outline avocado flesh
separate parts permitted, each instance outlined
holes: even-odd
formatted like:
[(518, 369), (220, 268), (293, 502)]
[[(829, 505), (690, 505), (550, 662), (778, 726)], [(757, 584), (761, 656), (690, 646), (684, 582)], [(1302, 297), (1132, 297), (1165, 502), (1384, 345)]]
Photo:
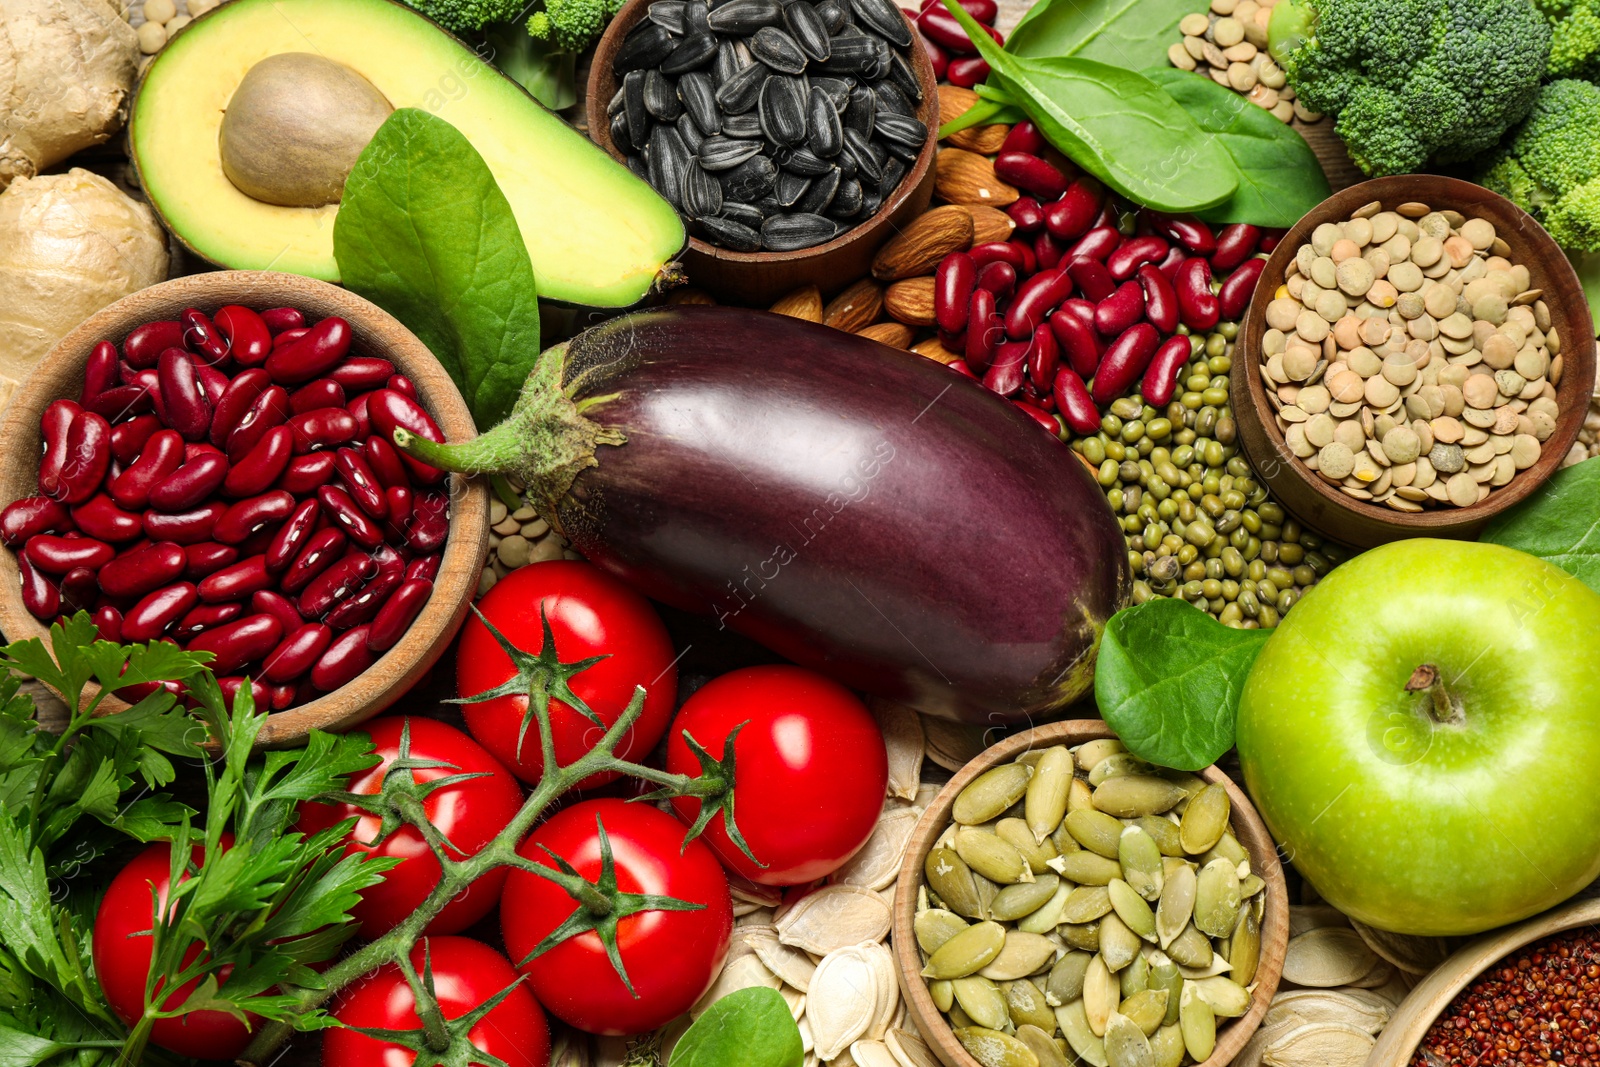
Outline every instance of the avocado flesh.
[(629, 306), (643, 297), (684, 243), (683, 225), (670, 203), (432, 22), (392, 0), (232, 0), (193, 22), (155, 58), (141, 82), (129, 122), (133, 156), (148, 197), (171, 229), (198, 255), (229, 268), (282, 270), (337, 282), (332, 233), (338, 206), (286, 207), (255, 200), (235, 187), (222, 170), (218, 131), (227, 105), (246, 73), (262, 58), (288, 52), (314, 52), (359, 72), (396, 108), (419, 107), (455, 125), (482, 155), (513, 208), (544, 298), (593, 306)]

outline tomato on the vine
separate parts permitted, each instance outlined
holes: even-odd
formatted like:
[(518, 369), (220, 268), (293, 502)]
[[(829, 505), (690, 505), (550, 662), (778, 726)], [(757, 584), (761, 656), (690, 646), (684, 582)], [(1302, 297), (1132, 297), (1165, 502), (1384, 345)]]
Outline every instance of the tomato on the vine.
[[(576, 1028), (599, 1034), (634, 1034), (657, 1028), (689, 1009), (712, 984), (726, 956), (732, 929), (732, 906), (726, 878), (709, 849), (697, 842), (684, 843), (684, 826), (654, 807), (615, 799), (588, 800), (560, 811), (533, 832), (518, 849), (520, 854), (560, 874), (558, 883), (520, 869), (511, 871), (500, 916), (507, 950), (547, 1009)], [(578, 929), (537, 956), (529, 957), (549, 934), (576, 918)], [(608, 941), (627, 978), (622, 977), (608, 952)]]
[[(128, 1026), (135, 1026), (144, 1013), (146, 982), (152, 963), (152, 930), (156, 913), (152, 900), (152, 886), (163, 908), (167, 907), (171, 851), (169, 843), (156, 842), (139, 853), (114, 877), (103, 897), (94, 921), (92, 955), (96, 975), (110, 1007)], [(195, 1059), (232, 1060), (242, 1053), (251, 1038), (245, 1023), (223, 1011), (196, 1011), (180, 1016), (155, 1020), (151, 1030), (150, 1043), (172, 1052)], [(178, 987), (160, 1004), (163, 1011), (177, 1008), (196, 990), (199, 978)], [(196, 943), (186, 954), (183, 965), (192, 964), (203, 949)], [(193, 863), (201, 863), (202, 849), (193, 849)], [(226, 834), (220, 845), (225, 851), (233, 842)]]
[[(500, 1058), (508, 1067), (548, 1067), (551, 1041), (545, 1016), (533, 994), (500, 953), (477, 940), (455, 936), (424, 937), (412, 949), (409, 958), (419, 977), (426, 978), (425, 965), (431, 970), (433, 989), (445, 1021), (462, 1020), (451, 1028), (454, 1040), (466, 1040), (486, 1055)], [(322, 1067), (409, 1067), (417, 1057), (417, 1049), (361, 1033), (357, 1029), (417, 1030), (417, 1041), (423, 1039), (415, 997), (399, 966), (390, 962), (339, 993), (329, 1014), (345, 1025), (324, 1031)], [(484, 1013), (481, 1009), (515, 981), (505, 998)]]
[[(671, 728), (667, 750), (667, 771), (691, 776), (724, 774), (730, 751), (733, 759), (732, 793), (704, 801), (716, 807), (702, 835), (728, 869), (758, 883), (781, 886), (805, 883), (827, 876), (851, 857), (870, 837), (882, 809), (888, 777), (887, 754), (880, 727), (859, 699), (839, 684), (797, 666), (777, 665), (744, 668), (711, 680), (686, 701)], [(687, 825), (703, 817), (700, 797), (686, 796), (672, 799), (673, 809)], [(758, 864), (729, 835), (726, 823), (730, 798), (736, 827)], [(703, 750), (697, 755), (687, 737)]]
[[(588, 752), (627, 707), (637, 685), (646, 689), (642, 714), (614, 751), (619, 759), (636, 759), (651, 751), (661, 738), (675, 706), (677, 682), (675, 654), (663, 623), (645, 598), (614, 577), (585, 562), (560, 560), (531, 564), (512, 571), (477, 603), (483, 617), (526, 657), (516, 665), (479, 617), (469, 617), (463, 628), (456, 661), (458, 696), (464, 699), (499, 689), (503, 695), (463, 705), (467, 727), (475, 738), (530, 785), (539, 782), (543, 765), (538, 724), (527, 711), (530, 683), (550, 693), (549, 711), (557, 761), (565, 766)], [(563, 687), (587, 705), (605, 725), (597, 725), (559, 698)], [(604, 771), (580, 783), (586, 788), (610, 782), (618, 775)], [(554, 650), (546, 649), (542, 610), (553, 638)]]
[[(510, 772), (492, 755), (460, 730), (433, 719), (390, 716), (374, 721), (365, 727), (382, 762), (351, 777), (348, 790), (354, 794), (379, 795), (386, 775), (401, 756), (402, 734), (409, 726), (408, 759), (445, 765), (414, 768), (410, 773), (425, 814), (463, 858), (481, 850), (514, 818), (523, 802), (520, 789)], [(384, 874), (382, 882), (364, 891), (352, 914), (361, 924), (360, 937), (371, 939), (380, 936), (414, 913), (439, 883), (442, 868), (418, 827), (391, 819), (387, 828), (383, 817), (351, 803), (308, 802), (301, 805), (298, 828), (309, 835), (350, 817), (359, 819), (346, 839), (346, 853), (402, 858), (400, 865)], [(506, 875), (505, 867), (493, 868), (450, 901), (425, 929), (430, 934), (457, 933), (482, 918), (498, 903)], [(461, 775), (483, 775), (429, 790), (428, 783)], [(379, 844), (371, 844), (385, 828), (389, 831)]]

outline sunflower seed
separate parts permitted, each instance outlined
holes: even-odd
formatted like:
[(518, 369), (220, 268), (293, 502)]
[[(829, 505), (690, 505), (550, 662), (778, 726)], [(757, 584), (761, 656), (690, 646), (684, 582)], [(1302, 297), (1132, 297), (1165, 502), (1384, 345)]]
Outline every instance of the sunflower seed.
[(968, 927), (949, 939), (936, 951), (930, 955), (921, 973), (924, 977), (936, 979), (952, 979), (975, 973), (998, 956), (1004, 946), (1006, 931), (998, 922), (986, 921)]
[(759, 116), (753, 109), (744, 113), (725, 115), (721, 121), (721, 132), (725, 136), (758, 141), (763, 137)]
[(796, 40), (787, 32), (774, 26), (763, 26), (749, 38), (748, 46), (755, 57), (777, 72), (799, 75), (807, 68), (807, 57)]
[(879, 185), (883, 177), (883, 170), (864, 135), (847, 125), (843, 131), (844, 153), (852, 158), (864, 184)]
[(607, 114), (608, 118), (615, 118), (623, 109), (625, 96), (623, 86), (619, 83), (618, 87), (609, 101), (607, 107)]
[(627, 164), (628, 168), (635, 176), (648, 183), (649, 179), (649, 175), (648, 166), (641, 155), (631, 155), (627, 157)]
[(650, 21), (675, 34), (682, 34), (684, 26), (684, 13), (685, 3), (681, 0), (658, 0), (648, 6), (647, 15)]
[(628, 142), (641, 149), (647, 144), (650, 136), (650, 117), (645, 101), (645, 87), (648, 75), (646, 71), (636, 70), (628, 73), (623, 79), (624, 107), (628, 132)]
[(829, 58), (831, 47), (828, 28), (814, 6), (805, 0), (795, 0), (784, 7), (784, 22), (789, 32), (802, 52), (811, 60), (821, 62)]
[(763, 131), (768, 139), (781, 145), (794, 146), (804, 141), (806, 134), (806, 97), (797, 78), (773, 75), (763, 83), (759, 104), (759, 113)]
[(850, 78), (834, 77), (823, 75), (819, 75), (812, 78), (812, 85), (823, 90), (828, 96), (837, 111), (842, 113), (849, 99), (851, 91), (854, 87), (854, 80)]
[(841, 182), (840, 171), (833, 167), (828, 173), (813, 180), (809, 188), (795, 207), (802, 212), (818, 213), (826, 211), (832, 202)]
[(910, 47), (912, 39), (910, 29), (905, 16), (891, 0), (850, 0), (850, 6), (857, 18), (868, 27), (881, 34), (892, 43), (902, 48)]
[[(820, 177), (834, 168), (835, 164), (819, 157), (808, 148), (802, 147), (793, 149), (782, 149), (774, 153), (783, 169), (804, 177)], [(926, 752), (926, 740), (924, 736), (924, 752)]]
[(726, 114), (737, 114), (750, 111), (756, 107), (764, 83), (770, 75), (763, 65), (753, 64), (738, 72), (719, 86), (715, 94), (715, 103)]
[(783, 18), (783, 7), (779, 0), (727, 0), (712, 11), (709, 16), (709, 26), (713, 31), (724, 34), (749, 35), (764, 27), (779, 24)]
[(734, 251), (749, 252), (760, 251), (761, 243), (760, 235), (754, 228), (727, 218), (714, 217), (699, 219), (699, 224), (714, 243)]
[(893, 82), (913, 103), (920, 104), (923, 99), (923, 92), (919, 81), (909, 61), (898, 51), (890, 52), (890, 65), (888, 75)]
[(688, 150), (675, 129), (669, 126), (657, 125), (651, 132), (649, 140), (649, 161), (652, 185), (664, 197), (681, 211), (684, 206), (683, 180), (690, 157)]
[(715, 86), (721, 86), (738, 74), (745, 67), (739, 61), (738, 51), (733, 40), (724, 40), (719, 43), (717, 52), (712, 65), (712, 76)]
[(718, 43), (716, 37), (707, 32), (684, 37), (659, 64), (659, 69), (665, 74), (678, 74), (701, 67), (711, 60), (717, 51)]
[[(744, 163), (758, 157), (761, 147), (759, 142), (722, 136), (707, 137), (697, 153), (698, 160), (705, 169), (713, 171), (730, 171)], [(725, 195), (733, 195), (735, 191), (724, 187)], [(735, 199), (745, 199), (736, 195)], [(776, 168), (772, 167), (774, 177)], [(765, 162), (771, 167), (770, 161)]]
[(723, 204), (723, 195), (720, 183), (696, 161), (691, 160), (685, 169), (683, 177), (683, 211), (689, 218), (698, 219), (719, 214)]
[(915, 116), (915, 107), (907, 95), (891, 80), (886, 79), (873, 86), (874, 93), (878, 100), (880, 112), (886, 112), (910, 118)]
[(841, 121), (831, 99), (825, 91), (814, 85), (810, 90), (808, 127), (810, 132), (808, 146), (811, 152), (820, 157), (833, 157), (838, 155), (843, 146)]
[(1300, 935), (1289, 940), (1283, 967), (1283, 979), (1300, 986), (1328, 988), (1350, 985), (1366, 976), (1378, 961), (1378, 956), (1354, 930), (1346, 927), (1323, 927)]
[(684, 110), (692, 117), (702, 133), (707, 136), (719, 133), (721, 124), (715, 100), (715, 92), (710, 75), (700, 71), (685, 73), (676, 84), (676, 94)]
[(848, 946), (827, 954), (818, 964), (809, 984), (807, 1009), (813, 1040), (813, 1050), (819, 1059), (832, 1060), (868, 1031), (877, 1013), (877, 983), (874, 965), (861, 950), (863, 946)]
[(853, 130), (863, 139), (870, 138), (874, 130), (877, 108), (877, 96), (869, 87), (859, 86), (850, 91), (841, 118), (844, 129)]
[(779, 170), (774, 197), (780, 205), (786, 208), (792, 208), (805, 193), (811, 184), (811, 179), (805, 178), (787, 171)]
[(885, 197), (891, 194), (900, 184), (907, 172), (907, 168), (904, 161), (892, 158), (880, 163), (880, 175), (877, 188), (880, 195)]
[(830, 35), (836, 35), (849, 24), (851, 17), (843, 0), (821, 0), (815, 6), (817, 12), (827, 30)]
[[(625, 152), (636, 151), (638, 146), (633, 145), (625, 109), (612, 116), (610, 123), (610, 134), (614, 144), (621, 150)], [(638, 157), (629, 154), (630, 162)]]
[(839, 219), (851, 219), (860, 215), (863, 202), (862, 187), (857, 180), (851, 178), (842, 180), (827, 213), (829, 216)]
[(679, 117), (674, 126), (689, 152), (696, 155), (705, 138), (697, 124), (689, 114), (685, 113)]
[(869, 79), (876, 78), (881, 67), (886, 65), (886, 47), (882, 41), (859, 34), (851, 35), (846, 33), (833, 36), (830, 40), (830, 57), (821, 65), (824, 72), (837, 75), (854, 75)]
[(877, 893), (852, 885), (830, 885), (817, 890), (802, 898), (775, 922), (780, 942), (822, 955), (844, 946), (879, 940), (888, 933), (891, 917), (890, 907)]
[(741, 224), (754, 230), (758, 229), (764, 217), (761, 211), (753, 205), (734, 201), (729, 201), (725, 197), (721, 214), (723, 219)]
[(613, 73), (620, 77), (630, 72), (659, 65), (675, 49), (676, 41), (664, 26), (646, 20), (629, 33), (613, 61)]

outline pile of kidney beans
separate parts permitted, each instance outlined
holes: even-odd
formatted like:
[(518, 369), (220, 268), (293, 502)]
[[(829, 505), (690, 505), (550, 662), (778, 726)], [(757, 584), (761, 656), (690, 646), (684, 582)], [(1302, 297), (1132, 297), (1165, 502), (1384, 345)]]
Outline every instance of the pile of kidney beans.
[(1120, 231), (1117, 205), (1097, 181), (1086, 175), (1069, 177), (1070, 164), (1048, 160), (1044, 140), (1030, 122), (1013, 127), (994, 162), (997, 176), (1025, 194), (1006, 209), (1016, 225), (1012, 240), (983, 244), (946, 256), (936, 271), (935, 312), (942, 345), (965, 358), (950, 366), (1011, 399), (1049, 430), (1059, 431), (1053, 412), (1077, 435), (1097, 432), (1104, 407), (1139, 382), (1145, 402), (1158, 408), (1167, 404), (1191, 355), (1191, 334), (1202, 335), (1223, 321), (1242, 317), (1266, 262), (1255, 253), (1271, 251), (1282, 235), (1245, 224), (1231, 224), (1214, 233), (1205, 222), (1140, 209), (1132, 234)]
[[(42, 621), (87, 609), (104, 639), (130, 642), (167, 641), (215, 655), (211, 665), (229, 699), (249, 674), (257, 703), (279, 711), (347, 683), (399, 640), (430, 597), (448, 532), (449, 503), (443, 472), (400, 453), (391, 443), (396, 426), (442, 442), (438, 427), (417, 401), (414, 387), (387, 359), (351, 353), (352, 329), (343, 318), (328, 317), (308, 327), (301, 311), (283, 306), (261, 312), (233, 304), (210, 317), (196, 309), (134, 328), (120, 347), (103, 340), (92, 349), (79, 400), (56, 400), (43, 413), (39, 495), (18, 500), (0, 512), (0, 540), (16, 551), (25, 606)], [(133, 700), (156, 688), (150, 685), (118, 692)]]
[[(987, 78), (991, 68), (980, 56), (961, 26), (945, 7), (942, 0), (922, 0), (915, 22), (937, 79), (964, 88), (971, 88)], [(960, 0), (961, 7), (987, 30), (998, 44), (1004, 45), (1004, 37), (994, 26), (998, 11), (996, 0)]]

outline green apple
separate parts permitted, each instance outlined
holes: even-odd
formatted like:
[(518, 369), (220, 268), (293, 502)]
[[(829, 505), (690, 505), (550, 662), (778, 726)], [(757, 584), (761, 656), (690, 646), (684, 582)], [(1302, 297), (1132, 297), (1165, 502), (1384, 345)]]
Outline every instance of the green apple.
[(1570, 574), (1526, 553), (1494, 545), (1421, 539), (1390, 544), (1355, 557), (1312, 589), (1264, 645), (1243, 689), (1238, 714), (1238, 747), (1247, 787), (1286, 857), (1330, 903), (1364, 923), (1394, 932), (1437, 936), (1475, 933), (1539, 913), (1573, 895), (1600, 875), (1600, 596)]

